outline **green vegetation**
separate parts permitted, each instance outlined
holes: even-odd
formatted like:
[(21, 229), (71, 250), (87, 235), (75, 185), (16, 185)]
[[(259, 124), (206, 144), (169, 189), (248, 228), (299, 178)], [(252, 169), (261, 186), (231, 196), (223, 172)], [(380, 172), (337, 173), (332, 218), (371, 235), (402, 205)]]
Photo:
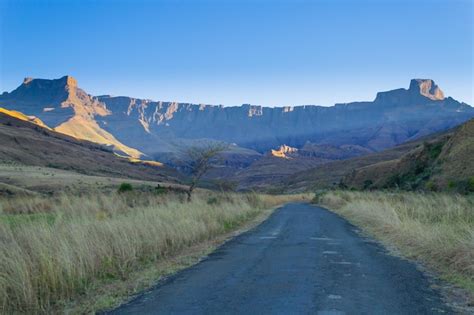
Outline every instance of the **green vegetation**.
[[(63, 312), (71, 302), (79, 300), (85, 296), (95, 296), (96, 289), (116, 283), (123, 283), (141, 277), (136, 274), (141, 270), (149, 270), (152, 280), (147, 281), (149, 286), (161, 276), (155, 265), (184, 254), (191, 248), (211, 241), (236, 229), (266, 213), (268, 209), (284, 202), (305, 199), (307, 195), (272, 196), (268, 195), (219, 193), (197, 190), (191, 202), (186, 202), (186, 195), (182, 193), (160, 193), (132, 190), (125, 194), (113, 193), (107, 194), (101, 193), (77, 195), (65, 194), (55, 197), (23, 197), (0, 200), (0, 313), (42, 313)], [(110, 307), (110, 302), (104, 300), (101, 307)], [(129, 292), (137, 285), (133, 284), (125, 292)], [(167, 271), (177, 267), (166, 267)], [(90, 313), (96, 309), (87, 309)]]
[(425, 142), (424, 145), (428, 153), (429, 159), (434, 160), (438, 158), (442, 151), (445, 141), (441, 141), (439, 142), (431, 143)]
[(448, 189), (451, 191), (456, 192), (462, 194), (466, 194), (474, 192), (474, 177), (471, 177), (467, 179), (457, 180), (452, 180), (448, 182)]
[(159, 195), (161, 194), (165, 194), (169, 191), (168, 190), (167, 188), (162, 186), (158, 184), (157, 185), (155, 188), (155, 193)]
[(118, 191), (118, 193), (121, 193), (133, 191), (133, 186), (129, 183), (123, 183), (119, 186)]
[(396, 247), (404, 256), (422, 261), (428, 266), (437, 271), (446, 279), (452, 281), (474, 293), (474, 196), (451, 195), (443, 193), (385, 192), (367, 192), (331, 191), (319, 197), (320, 204), (324, 205), (341, 215), (373, 236), (388, 244)]

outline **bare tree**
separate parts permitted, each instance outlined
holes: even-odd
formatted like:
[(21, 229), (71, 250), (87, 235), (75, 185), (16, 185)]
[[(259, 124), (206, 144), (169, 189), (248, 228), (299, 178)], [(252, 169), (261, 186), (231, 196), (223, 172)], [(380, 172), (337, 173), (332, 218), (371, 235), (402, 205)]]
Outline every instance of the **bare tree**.
[(191, 182), (187, 192), (188, 201), (190, 201), (194, 189), (198, 184), (202, 177), (204, 175), (213, 167), (213, 163), (218, 155), (220, 153), (224, 151), (228, 146), (220, 143), (213, 143), (205, 146), (193, 147), (190, 148), (185, 151), (185, 158), (184, 156), (186, 167), (191, 175)]

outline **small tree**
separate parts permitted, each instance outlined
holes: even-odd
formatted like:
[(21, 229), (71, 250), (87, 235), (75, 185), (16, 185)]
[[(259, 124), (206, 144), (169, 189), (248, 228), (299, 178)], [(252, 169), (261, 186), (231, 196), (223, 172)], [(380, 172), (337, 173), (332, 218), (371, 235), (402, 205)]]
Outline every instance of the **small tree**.
[(191, 197), (194, 189), (198, 184), (203, 176), (212, 168), (213, 162), (216, 158), (218, 154), (224, 151), (227, 147), (226, 145), (218, 143), (220, 144), (211, 144), (204, 146), (196, 147), (192, 147), (188, 149), (184, 152), (185, 165), (191, 175), (191, 182), (189, 187), (187, 191), (187, 198), (188, 202), (191, 201)]

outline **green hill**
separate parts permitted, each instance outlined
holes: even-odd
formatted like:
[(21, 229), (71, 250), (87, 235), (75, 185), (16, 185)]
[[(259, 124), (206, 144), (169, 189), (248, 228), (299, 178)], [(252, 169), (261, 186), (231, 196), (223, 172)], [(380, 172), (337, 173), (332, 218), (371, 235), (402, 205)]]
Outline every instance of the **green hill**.
[(400, 158), (384, 161), (356, 169), (342, 179), (342, 183), (348, 187), (357, 189), (378, 188), (400, 188), (409, 190), (416, 189), (441, 190), (451, 190), (462, 192), (474, 191), (474, 120), (470, 120), (450, 132), (425, 141), (419, 146), (402, 155)]

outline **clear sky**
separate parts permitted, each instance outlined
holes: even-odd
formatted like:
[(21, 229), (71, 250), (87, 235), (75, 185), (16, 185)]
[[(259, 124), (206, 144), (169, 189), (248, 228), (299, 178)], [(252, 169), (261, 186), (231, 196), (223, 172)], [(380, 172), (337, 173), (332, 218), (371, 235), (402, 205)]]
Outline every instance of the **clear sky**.
[(41, 78), (57, 78), (67, 74), (77, 77), (80, 86), (93, 95), (107, 94), (124, 95), (159, 100), (231, 105), (246, 103), (274, 106), (308, 104), (331, 105), (337, 102), (373, 100), (376, 92), (402, 87), (407, 88), (411, 78), (432, 78), (450, 96), (473, 105), (473, 0), (375, 0), (267, 1), (263, 0), (245, 1), (220, 0), (156, 1), (147, 0), (95, 1), (0, 0), (0, 92), (15, 89), (26, 76)]

